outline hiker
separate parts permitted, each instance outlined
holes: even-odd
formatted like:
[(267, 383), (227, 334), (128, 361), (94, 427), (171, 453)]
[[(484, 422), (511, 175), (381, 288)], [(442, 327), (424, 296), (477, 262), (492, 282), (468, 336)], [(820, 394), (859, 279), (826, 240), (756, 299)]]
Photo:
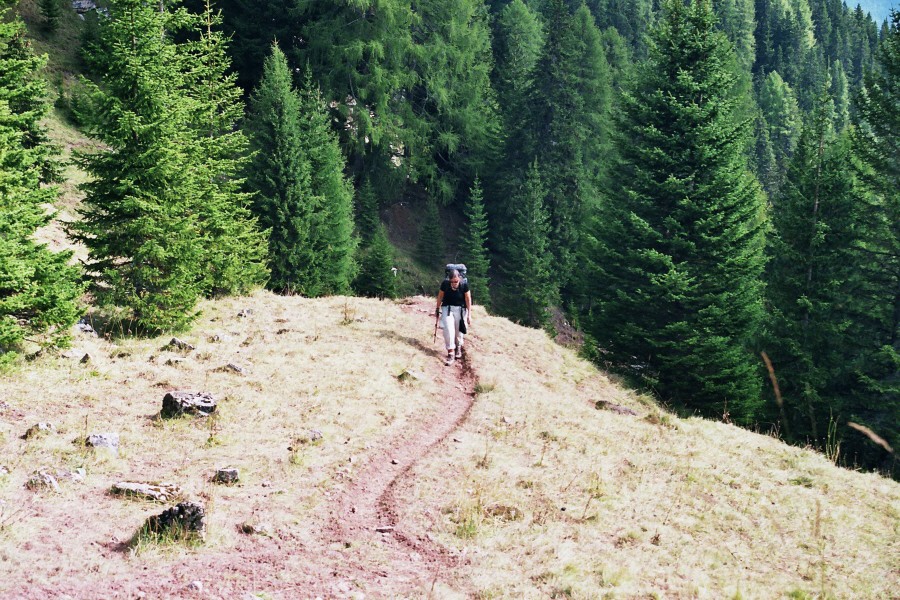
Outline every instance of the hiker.
[(451, 269), (448, 274), (448, 278), (442, 282), (437, 297), (436, 316), (440, 316), (447, 352), (446, 365), (452, 365), (456, 359), (461, 358), (464, 334), (468, 331), (466, 325), (471, 326), (471, 295), (467, 282), (463, 282), (459, 270)]

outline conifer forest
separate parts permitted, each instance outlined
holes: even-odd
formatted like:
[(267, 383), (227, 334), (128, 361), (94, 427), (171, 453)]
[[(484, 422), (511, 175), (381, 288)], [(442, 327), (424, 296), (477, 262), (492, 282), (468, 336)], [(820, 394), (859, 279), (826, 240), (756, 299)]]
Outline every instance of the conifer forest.
[[(184, 329), (196, 318), (198, 300), (266, 288), (280, 294), (386, 296), (436, 293), (445, 262), (466, 262), (475, 302), (524, 325), (552, 329), (563, 318), (584, 334), (583, 352), (601, 367), (679, 411), (724, 420), (829, 452), (840, 446), (840, 465), (899, 476), (900, 422), (900, 13), (884, 10), (881, 19), (839, 0), (109, 0), (87, 14), (81, 31), (78, 80), (55, 90), (13, 0), (2, 0), (0, 34), (0, 362), (14, 370), (26, 344), (63, 345), (73, 324), (89, 310), (135, 335)], [(80, 261), (34, 240), (34, 233), (51, 221), (64, 168), (45, 121), (55, 111), (95, 142), (70, 158), (84, 174), (77, 218), (66, 225), (68, 238), (87, 251)], [(400, 208), (411, 214), (413, 240), (400, 240), (387, 217)], [(69, 2), (40, 1), (44, 26), (51, 31)]]

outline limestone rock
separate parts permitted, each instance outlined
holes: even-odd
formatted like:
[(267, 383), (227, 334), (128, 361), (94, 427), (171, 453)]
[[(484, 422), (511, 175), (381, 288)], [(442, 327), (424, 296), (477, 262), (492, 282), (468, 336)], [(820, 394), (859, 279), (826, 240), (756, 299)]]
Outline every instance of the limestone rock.
[(202, 392), (172, 391), (167, 393), (163, 399), (161, 414), (162, 418), (170, 418), (180, 416), (186, 414), (194, 414), (202, 416), (206, 416), (214, 412), (216, 408), (216, 402), (211, 393)]
[(233, 484), (239, 482), (239, 472), (238, 468), (229, 467), (218, 469), (212, 480), (216, 483), (229, 484)]
[(115, 495), (145, 499), (161, 502), (166, 502), (180, 497), (182, 493), (180, 488), (176, 484), (166, 483), (121, 482), (113, 485), (110, 491)]
[(83, 14), (95, 9), (96, 9), (96, 3), (92, 0), (72, 0), (71, 4), (73, 9), (79, 14)]
[(39, 470), (32, 474), (25, 485), (29, 490), (36, 491), (46, 490), (59, 491), (59, 485), (55, 476), (45, 470)]
[(56, 431), (54, 425), (48, 422), (39, 422), (29, 428), (21, 438), (27, 440), (42, 436)]
[(99, 450), (104, 450), (115, 456), (118, 456), (119, 444), (119, 433), (94, 433), (86, 437), (83, 445)]
[(204, 539), (206, 530), (205, 515), (204, 508), (199, 504), (191, 502), (182, 502), (173, 507), (166, 510), (159, 514), (148, 518), (143, 527), (143, 532), (158, 536), (173, 536), (180, 540), (195, 538)]
[(177, 349), (183, 351), (192, 351), (196, 348), (189, 343), (180, 339), (174, 336), (170, 341), (165, 348), (172, 348)]

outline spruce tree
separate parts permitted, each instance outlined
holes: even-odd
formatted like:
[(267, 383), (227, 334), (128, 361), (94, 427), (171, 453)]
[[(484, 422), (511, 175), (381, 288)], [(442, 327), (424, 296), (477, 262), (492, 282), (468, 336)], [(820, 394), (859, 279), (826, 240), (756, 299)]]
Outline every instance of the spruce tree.
[(353, 186), (344, 173), (346, 166), (336, 135), (330, 128), (326, 104), (320, 93), (319, 88), (312, 83), (311, 74), (307, 72), (304, 86), (300, 89), (300, 129), (301, 149), (311, 168), (310, 184), (312, 195), (322, 199), (320, 220), (317, 228), (312, 231), (310, 242), (317, 256), (321, 286), (318, 290), (308, 290), (309, 295), (336, 294), (348, 294), (355, 272), (354, 254), (357, 242), (353, 235)]
[(292, 84), (291, 73), (285, 55), (274, 43), (265, 62), (262, 79), (252, 95), (245, 127), (255, 154), (248, 169), (247, 178), (248, 189), (254, 193), (253, 210), (263, 228), (269, 230), (269, 260), (271, 275), (268, 285), (272, 289), (284, 293), (317, 294), (323, 289), (320, 259), (313, 244), (315, 232), (323, 226), (323, 198), (312, 193), (311, 164), (303, 149), (303, 128), (301, 124), (301, 102)]
[(52, 219), (43, 206), (55, 200), (56, 188), (42, 185), (42, 174), (54, 170), (44, 164), (52, 159), (52, 148), (34, 141), (35, 128), (48, 109), (45, 85), (39, 73), (45, 60), (23, 52), (19, 43), (26, 30), (21, 20), (8, 18), (8, 5), (0, 5), (0, 365), (14, 359), (26, 336), (48, 345), (64, 343), (79, 312), (78, 301), (82, 288), (78, 280), (78, 270), (68, 264), (71, 253), (55, 253), (33, 239), (34, 232)]
[(86, 267), (98, 305), (123, 308), (125, 317), (141, 330), (154, 331), (183, 328), (195, 316), (194, 307), (203, 287), (201, 273), (204, 251), (195, 199), (201, 196), (204, 188), (197, 176), (195, 146), (184, 141), (194, 138), (190, 128), (192, 103), (185, 98), (181, 56), (170, 35), (181, 28), (187, 19), (183, 11), (171, 12), (138, 0), (114, 0), (109, 4), (110, 18), (101, 20), (99, 44), (89, 57), (97, 72), (104, 74), (100, 86), (87, 82), (93, 115), (87, 129), (101, 144), (98, 150), (77, 154), (79, 164), (91, 177), (81, 188), (86, 194), (79, 212), (83, 218), (71, 225), (76, 238), (87, 246), (89, 256)]
[[(855, 155), (859, 157), (856, 171), (867, 193), (862, 208), (865, 239), (860, 249), (866, 256), (862, 275), (868, 284), (858, 297), (867, 299), (859, 319), (857, 335), (868, 345), (867, 351), (856, 361), (859, 386), (853, 394), (851, 419), (869, 427), (888, 441), (895, 450), (900, 446), (900, 425), (897, 416), (900, 412), (900, 193), (900, 150), (897, 143), (900, 126), (900, 12), (892, 11), (889, 28), (876, 54), (877, 69), (865, 73), (865, 87), (855, 96), (856, 122), (853, 144)], [(897, 461), (857, 432), (850, 440), (863, 457), (866, 466), (878, 466), (896, 474)]]
[(59, 0), (39, 0), (38, 4), (41, 13), (44, 19), (44, 26), (49, 32), (54, 33), (58, 30), (60, 21), (62, 15), (62, 11)]
[(607, 153), (605, 149), (608, 135), (605, 123), (609, 107), (609, 75), (600, 35), (587, 8), (582, 6), (573, 16), (564, 0), (551, 0), (546, 4), (547, 37), (537, 68), (529, 100), (531, 137), (527, 149), (542, 168), (541, 179), (547, 193), (545, 204), (551, 223), (550, 248), (554, 258), (554, 285), (562, 289), (573, 288), (576, 261), (585, 216), (595, 203), (601, 165)]
[(396, 294), (396, 283), (393, 268), (393, 251), (383, 225), (379, 225), (373, 237), (369, 248), (363, 253), (359, 272), (354, 283), (354, 289), (361, 295), (380, 298), (394, 298)]
[(380, 223), (379, 206), (379, 198), (370, 180), (366, 179), (356, 192), (356, 224), (358, 235), (360, 239), (362, 247), (368, 247), (377, 232)]
[(268, 277), (266, 238), (249, 209), (249, 194), (242, 191), (243, 175), (249, 160), (248, 139), (236, 125), (244, 115), (240, 89), (235, 84), (235, 75), (229, 74), (230, 62), (227, 55), (227, 41), (219, 30), (221, 17), (206, 0), (203, 12), (196, 16), (193, 29), (200, 34), (195, 41), (185, 44), (184, 53), (187, 75), (186, 94), (193, 102), (191, 124), (196, 149), (199, 195), (195, 197), (200, 231), (204, 244), (201, 275), (203, 293), (214, 296), (246, 292), (263, 284)]
[(735, 122), (731, 46), (722, 33), (717, 32), (710, 0), (694, 0), (689, 7), (679, 0), (664, 1), (664, 15), (651, 38), (650, 55), (634, 85), (623, 97), (617, 144), (619, 156), (612, 173), (607, 201), (599, 218), (598, 251), (594, 261), (599, 271), (590, 295), (600, 304), (594, 311), (592, 333), (613, 364), (653, 387), (660, 395), (712, 416), (730, 415), (741, 421), (750, 421), (759, 399), (760, 379), (751, 343), (761, 316), (761, 275), (763, 267), (764, 202), (758, 183), (745, 166), (744, 153), (750, 122)]
[(462, 259), (468, 270), (468, 280), (472, 293), (473, 302), (483, 305), (489, 309), (491, 305), (490, 282), (489, 276), (490, 258), (487, 247), (488, 235), (488, 222), (484, 207), (483, 195), (480, 180), (476, 179), (470, 192), (469, 198), (465, 208), (466, 224), (461, 241), (461, 253)]
[(851, 307), (857, 290), (858, 256), (856, 247), (855, 207), (859, 204), (850, 170), (849, 146), (846, 139), (837, 137), (833, 129), (834, 105), (823, 93), (810, 123), (803, 131), (780, 195), (774, 203), (772, 213), (773, 234), (770, 239), (767, 290), (770, 318), (767, 330), (766, 348), (780, 382), (787, 422), (781, 424), (789, 439), (824, 447), (830, 420), (845, 418), (846, 375), (857, 345), (850, 323), (852, 319)]
[(511, 234), (511, 246), (515, 251), (509, 253), (503, 266), (506, 281), (502, 293), (501, 313), (523, 324), (531, 326), (543, 326), (547, 321), (547, 309), (558, 301), (552, 275), (552, 258), (549, 252), (550, 220), (544, 205), (546, 194), (541, 178), (541, 171), (536, 161), (527, 170), (525, 179), (515, 197)]
[(444, 235), (437, 203), (434, 199), (428, 199), (425, 206), (425, 211), (419, 228), (416, 252), (418, 260), (426, 267), (434, 267), (445, 263), (446, 255)]

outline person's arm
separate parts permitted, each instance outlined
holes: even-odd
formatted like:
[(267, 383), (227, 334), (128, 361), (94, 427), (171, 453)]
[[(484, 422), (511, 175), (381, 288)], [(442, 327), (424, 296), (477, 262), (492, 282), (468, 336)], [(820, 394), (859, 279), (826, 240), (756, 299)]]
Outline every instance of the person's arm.
[(441, 307), (444, 294), (444, 292), (441, 288), (438, 293), (437, 297), (437, 301), (435, 313), (437, 316), (440, 312)]
[(471, 291), (466, 291), (464, 298), (465, 298), (467, 323), (471, 323), (472, 308)]

